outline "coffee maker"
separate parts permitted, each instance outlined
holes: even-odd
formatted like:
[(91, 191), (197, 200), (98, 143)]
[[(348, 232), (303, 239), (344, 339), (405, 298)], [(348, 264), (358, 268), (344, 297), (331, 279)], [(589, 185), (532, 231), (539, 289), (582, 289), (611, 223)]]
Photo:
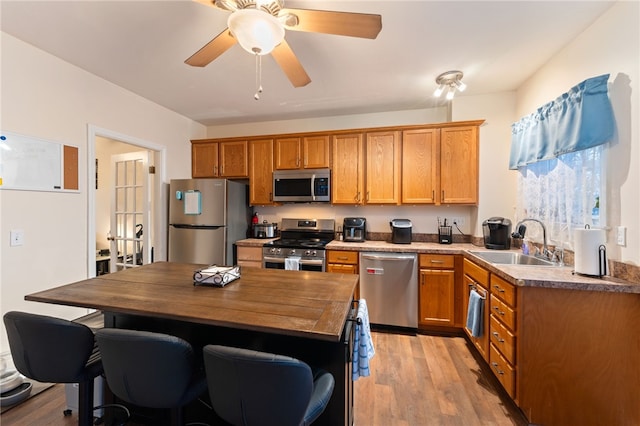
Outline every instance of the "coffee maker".
[(344, 218), (343, 225), (343, 237), (344, 241), (349, 242), (364, 242), (366, 235), (366, 219), (359, 217), (348, 217)]
[(512, 225), (510, 220), (502, 217), (491, 217), (483, 222), (483, 231), (485, 248), (490, 249), (506, 250), (510, 249), (511, 241), (511, 229)]

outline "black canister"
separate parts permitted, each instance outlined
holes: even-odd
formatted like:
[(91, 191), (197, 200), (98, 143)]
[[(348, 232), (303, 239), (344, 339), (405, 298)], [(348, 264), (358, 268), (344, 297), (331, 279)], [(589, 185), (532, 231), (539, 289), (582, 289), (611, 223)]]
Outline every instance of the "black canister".
[(391, 242), (397, 244), (410, 244), (412, 240), (412, 222), (408, 219), (394, 219), (390, 222), (390, 226), (392, 234)]

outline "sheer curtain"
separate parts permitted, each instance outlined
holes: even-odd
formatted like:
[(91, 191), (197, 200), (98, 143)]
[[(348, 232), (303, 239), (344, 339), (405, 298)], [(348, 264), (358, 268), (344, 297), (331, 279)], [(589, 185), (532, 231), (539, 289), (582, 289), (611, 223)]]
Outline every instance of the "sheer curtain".
[[(516, 222), (530, 216), (540, 220), (547, 226), (547, 235), (550, 244), (572, 250), (573, 246), (573, 228), (583, 228), (587, 224), (593, 227), (605, 226), (605, 201), (601, 196), (605, 184), (604, 163), (603, 159), (605, 146), (600, 145), (592, 148), (563, 155), (555, 159), (538, 162), (519, 168), (518, 185), (518, 198), (516, 208)], [(527, 224), (527, 236), (541, 242), (542, 238), (541, 228), (532, 224)]]

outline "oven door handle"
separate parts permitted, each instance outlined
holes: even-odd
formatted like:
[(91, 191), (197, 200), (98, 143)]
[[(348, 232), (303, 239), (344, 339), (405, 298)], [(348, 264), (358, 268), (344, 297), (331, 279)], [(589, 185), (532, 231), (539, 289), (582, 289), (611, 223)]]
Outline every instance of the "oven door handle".
[(299, 262), (300, 264), (305, 265), (323, 265), (323, 260), (321, 259), (301, 259)]
[[(301, 259), (300, 258), (299, 263), (303, 265), (323, 265), (323, 260), (321, 259)], [(263, 256), (263, 262), (276, 263), (285, 263), (285, 258), (275, 257)]]

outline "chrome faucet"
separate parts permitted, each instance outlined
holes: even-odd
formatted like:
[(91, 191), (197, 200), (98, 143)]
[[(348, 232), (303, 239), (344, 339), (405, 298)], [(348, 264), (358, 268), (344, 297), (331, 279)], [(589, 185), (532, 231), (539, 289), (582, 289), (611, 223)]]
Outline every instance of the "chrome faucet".
[(517, 230), (511, 234), (512, 238), (519, 239), (523, 239), (526, 231), (526, 227), (523, 223), (527, 221), (531, 221), (539, 223), (542, 228), (543, 232), (543, 248), (541, 254), (536, 253), (535, 256), (553, 260), (556, 255), (548, 250), (547, 237), (546, 228), (543, 222), (537, 219), (533, 218), (525, 218), (518, 222), (515, 228)]

